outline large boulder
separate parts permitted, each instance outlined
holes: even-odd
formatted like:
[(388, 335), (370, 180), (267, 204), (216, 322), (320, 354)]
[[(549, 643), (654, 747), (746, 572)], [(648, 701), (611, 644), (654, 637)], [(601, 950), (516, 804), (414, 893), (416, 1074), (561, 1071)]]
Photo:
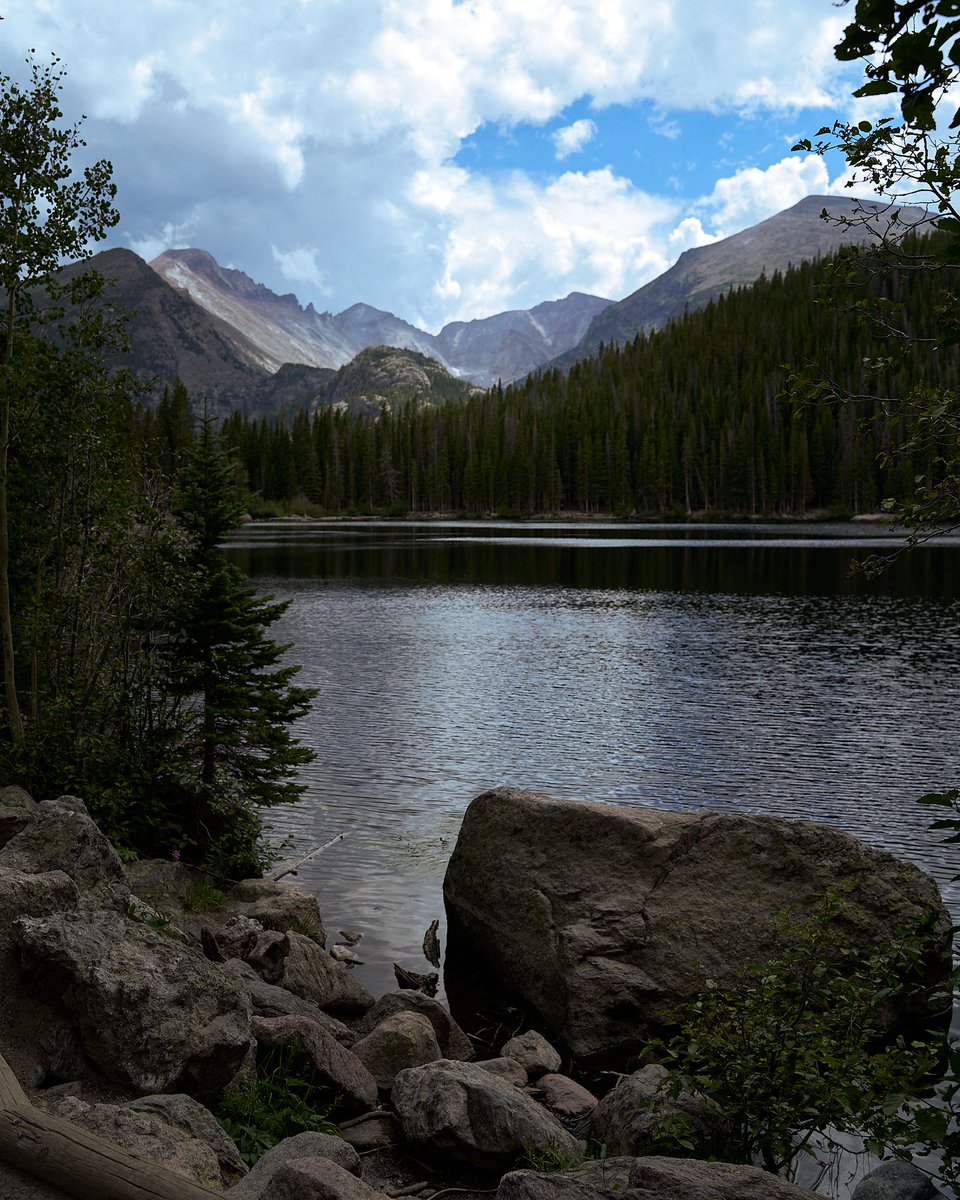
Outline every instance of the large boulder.
[(33, 818), (37, 807), (36, 803), (27, 791), (19, 786), (11, 785), (0, 789), (0, 848), (14, 836), (23, 830)]
[(574, 1161), (581, 1157), (580, 1144), (548, 1111), (511, 1084), (470, 1063), (442, 1060), (398, 1073), (392, 1091), (392, 1103), (405, 1139), (417, 1153), (430, 1156), (437, 1154), (486, 1172), (501, 1172), (519, 1164), (529, 1153), (546, 1152)]
[(75, 882), (84, 906), (92, 908), (108, 908), (121, 913), (126, 911), (130, 896), (130, 888), (120, 859), (112, 845), (86, 812), (81, 802), (72, 797), (62, 797), (54, 801), (45, 801), (37, 806), (30, 821), (0, 849), (0, 867), (34, 873), (62, 871)]
[(304, 999), (276, 985), (265, 982), (250, 965), (239, 959), (232, 958), (221, 964), (221, 969), (235, 979), (251, 997), (253, 1015), (263, 1017), (300, 1016), (308, 1018), (320, 1025), (342, 1045), (349, 1049), (357, 1039), (357, 1034), (342, 1022), (319, 1008), (315, 1003)]
[(446, 984), (455, 998), (458, 974), (481, 958), (496, 980), (531, 1008), (576, 1056), (621, 1053), (637, 1048), (700, 988), (704, 972), (719, 981), (732, 980), (740, 967), (769, 955), (775, 944), (777, 914), (792, 908), (813, 917), (828, 887), (846, 885), (835, 931), (867, 954), (909, 932), (927, 931), (929, 977), (943, 980), (949, 971), (949, 916), (933, 880), (916, 868), (826, 825), (739, 813), (677, 812), (558, 800), (503, 787), (480, 796), (468, 807), (443, 885), (449, 925)]
[(586, 1133), (593, 1144), (604, 1145), (615, 1154), (638, 1156), (648, 1154), (655, 1148), (662, 1148), (663, 1131), (680, 1121), (684, 1139), (691, 1144), (690, 1154), (705, 1158), (721, 1152), (726, 1132), (723, 1116), (715, 1103), (703, 1096), (686, 1093), (673, 1097), (660, 1088), (668, 1075), (664, 1067), (652, 1064), (622, 1079), (603, 1097), (592, 1111)]
[(212, 1097), (236, 1074), (251, 1045), (249, 998), (242, 988), (198, 953), (156, 931), (108, 911), (90, 914), (67, 912), (44, 917), (23, 917), (13, 925), (30, 983), (42, 996), (59, 1000), (78, 1035), (85, 1054), (108, 1077), (144, 1093), (184, 1091), (199, 1098)]
[(756, 1167), (683, 1159), (648, 1157), (636, 1159), (623, 1158), (587, 1163), (572, 1169), (544, 1174), (529, 1170), (514, 1171), (502, 1177), (497, 1192), (497, 1200), (614, 1200), (621, 1194), (632, 1200), (811, 1200), (811, 1193)]
[(320, 1025), (304, 1016), (284, 1016), (275, 1018), (253, 1017), (252, 1027), (260, 1055), (273, 1048), (289, 1047), (298, 1073), (305, 1073), (316, 1086), (328, 1089), (340, 1098), (342, 1113), (349, 1115), (374, 1109), (377, 1105), (378, 1093), (376, 1081), (365, 1065)]
[(440, 1060), (442, 1056), (433, 1026), (424, 1015), (414, 1012), (398, 1012), (386, 1018), (369, 1033), (353, 1045), (352, 1051), (372, 1074), (381, 1092), (389, 1092), (397, 1074), (402, 1070)]
[(316, 897), (297, 885), (264, 878), (243, 880), (226, 894), (223, 912), (226, 919), (237, 915), (255, 919), (266, 929), (274, 929), (283, 932), (292, 931), (310, 938), (323, 947), (326, 937)]
[(326, 1011), (346, 1016), (362, 1014), (374, 1006), (375, 999), (347, 968), (335, 960), (312, 939), (294, 932), (265, 931), (247, 960), (266, 982), (279, 986)]
[(453, 1019), (448, 1010), (437, 1000), (413, 989), (400, 989), (384, 993), (365, 1015), (360, 1028), (365, 1032), (371, 1031), (387, 1017), (400, 1012), (416, 1012), (426, 1017), (433, 1026), (443, 1057), (454, 1060), (469, 1061), (474, 1057), (473, 1045), (468, 1036)]

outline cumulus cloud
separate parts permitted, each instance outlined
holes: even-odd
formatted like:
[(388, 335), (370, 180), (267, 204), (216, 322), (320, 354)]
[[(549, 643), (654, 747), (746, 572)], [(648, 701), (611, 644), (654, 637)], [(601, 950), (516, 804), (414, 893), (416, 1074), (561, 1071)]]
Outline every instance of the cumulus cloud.
[(553, 132), (551, 138), (554, 144), (556, 159), (561, 160), (579, 151), (595, 137), (597, 132), (597, 126), (595, 122), (589, 119), (580, 119)]
[(732, 175), (718, 180), (711, 194), (703, 198), (698, 207), (708, 214), (710, 221), (723, 236), (739, 231), (795, 204), (809, 194), (838, 194), (843, 190), (837, 181), (831, 181), (826, 163), (817, 155), (798, 155), (784, 158), (767, 168), (744, 168)]
[(293, 284), (306, 284), (322, 294), (330, 294), (328, 273), (320, 266), (317, 260), (320, 250), (314, 246), (299, 246), (287, 251), (281, 251), (273, 244), (271, 251), (273, 260), (278, 266), (283, 278)]

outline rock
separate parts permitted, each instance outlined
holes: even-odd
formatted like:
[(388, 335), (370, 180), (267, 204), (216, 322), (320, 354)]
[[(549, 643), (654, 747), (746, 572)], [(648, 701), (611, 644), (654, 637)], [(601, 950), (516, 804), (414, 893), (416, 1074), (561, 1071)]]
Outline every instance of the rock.
[(836, 931), (869, 954), (907, 930), (926, 932), (930, 983), (947, 979), (950, 919), (933, 881), (919, 869), (825, 825), (740, 813), (672, 813), (664, 810), (559, 800), (503, 787), (476, 798), (468, 808), (443, 884), (449, 927), (446, 973), (447, 994), (456, 995), (457, 977), (480, 958), (499, 983), (525, 1002), (574, 1055), (622, 1054), (636, 1049), (699, 989), (703, 971), (721, 982), (733, 980), (739, 968), (768, 956), (774, 946), (775, 914), (793, 906), (813, 915), (826, 888), (843, 879), (855, 885), (844, 894)]
[(259, 937), (264, 931), (259, 922), (253, 918), (239, 915), (230, 918), (226, 923), (215, 928), (215, 934), (218, 946), (226, 961), (232, 959), (241, 960), (253, 950)]
[(381, 1111), (370, 1114), (367, 1119), (341, 1127), (341, 1137), (361, 1153), (370, 1150), (391, 1148), (397, 1144), (398, 1136), (396, 1125), (393, 1115), (388, 1112)]
[(310, 1000), (322, 1009), (346, 1015), (359, 1015), (373, 1007), (375, 1000), (363, 985), (357, 981), (347, 968), (333, 960), (314, 940), (294, 932), (283, 934), (282, 942), (276, 947), (280, 970), (274, 982), (304, 999)]
[(360, 1172), (360, 1160), (355, 1150), (341, 1138), (317, 1132), (305, 1132), (285, 1139), (263, 1154), (243, 1180), (229, 1191), (230, 1200), (283, 1200), (286, 1196), (293, 1200), (310, 1200), (314, 1197), (322, 1197), (327, 1200), (340, 1193), (310, 1190), (311, 1185), (293, 1178), (302, 1185), (303, 1191), (290, 1190), (287, 1180), (278, 1177), (286, 1168), (294, 1164), (327, 1164), (322, 1168), (316, 1167), (311, 1173), (315, 1178), (327, 1178), (342, 1183), (341, 1176), (345, 1175), (355, 1181)]
[(537, 1082), (537, 1086), (542, 1095), (542, 1101), (550, 1111), (562, 1119), (580, 1118), (585, 1116), (594, 1110), (598, 1102), (596, 1097), (584, 1087), (568, 1077), (558, 1074), (544, 1074)]
[(394, 972), (398, 985), (402, 989), (411, 989), (422, 993), (430, 997), (435, 997), (439, 983), (439, 976), (437, 972), (431, 972), (423, 974), (411, 971), (398, 964), (394, 963)]
[(487, 1172), (502, 1172), (521, 1162), (527, 1149), (554, 1148), (559, 1154), (579, 1159), (580, 1145), (551, 1114), (515, 1087), (472, 1064), (443, 1060), (401, 1072), (396, 1076), (391, 1099), (404, 1136), (416, 1153), (443, 1156)]
[(889, 1161), (883, 1163), (860, 1181), (852, 1193), (851, 1200), (940, 1200), (942, 1194), (924, 1171), (910, 1163), (898, 1161)]
[(225, 897), (224, 912), (229, 916), (243, 916), (257, 920), (264, 928), (286, 932), (291, 931), (311, 939), (321, 946), (325, 945), (326, 935), (315, 896), (296, 885), (264, 878), (240, 881)]
[(228, 1187), (241, 1179), (247, 1174), (248, 1168), (241, 1158), (236, 1146), (210, 1111), (190, 1096), (181, 1093), (146, 1096), (128, 1102), (122, 1106), (129, 1111), (155, 1116), (170, 1126), (206, 1144), (213, 1152), (216, 1157), (223, 1186)]
[(331, 946), (330, 953), (335, 960), (352, 965), (363, 965), (363, 961), (349, 946), (338, 943)]
[(34, 873), (62, 871), (74, 881), (80, 894), (82, 904), (87, 907), (110, 909), (118, 913), (125, 912), (129, 901), (130, 889), (120, 858), (109, 841), (85, 812), (75, 811), (59, 801), (45, 801), (38, 805), (30, 822), (0, 850), (0, 867)]
[(682, 1135), (693, 1144), (694, 1149), (686, 1153), (706, 1157), (719, 1151), (724, 1131), (722, 1115), (716, 1105), (705, 1097), (683, 1093), (675, 1099), (659, 1091), (659, 1086), (668, 1073), (660, 1065), (649, 1065), (622, 1080), (594, 1107), (587, 1129), (587, 1136), (592, 1143), (606, 1146), (615, 1154), (641, 1155), (649, 1153), (657, 1141), (657, 1116), (659, 1110), (669, 1118), (681, 1114), (689, 1123)]
[(311, 1077), (319, 1087), (328, 1088), (341, 1096), (344, 1112), (348, 1115), (373, 1109), (378, 1103), (377, 1083), (367, 1068), (353, 1053), (342, 1046), (319, 1024), (299, 1015), (275, 1018), (253, 1017), (252, 1028), (261, 1052), (272, 1047), (293, 1046), (296, 1059), (304, 1063)]
[(265, 982), (276, 985), (283, 972), (283, 962), (286, 946), (285, 935), (275, 930), (267, 930), (258, 936), (253, 948), (242, 957), (248, 963)]
[(304, 1016), (318, 1023), (342, 1045), (349, 1049), (357, 1039), (357, 1033), (310, 1001), (301, 998), (283, 988), (267, 983), (246, 963), (238, 959), (228, 959), (220, 968), (235, 979), (250, 995), (254, 1015), (263, 1017), (294, 1016)]
[[(530, 1169), (514, 1171), (502, 1177), (497, 1193), (497, 1200), (615, 1200), (629, 1187), (629, 1175), (635, 1161), (632, 1157), (612, 1157), (597, 1161), (591, 1160), (562, 1170), (545, 1173)], [(664, 1196), (664, 1200), (674, 1200), (672, 1193)]]
[(237, 1173), (224, 1178), (221, 1174), (216, 1154), (205, 1141), (173, 1126), (156, 1114), (132, 1110), (126, 1106), (111, 1104), (89, 1104), (76, 1097), (67, 1097), (56, 1106), (55, 1114), (110, 1142), (124, 1147), (141, 1158), (162, 1164), (177, 1174), (208, 1187), (218, 1189), (237, 1180)]
[(0, 847), (4, 846), (10, 839), (22, 831), (32, 821), (38, 805), (26, 790), (17, 786), (9, 786), (0, 789)]
[(389, 1092), (399, 1071), (440, 1060), (442, 1055), (433, 1026), (424, 1015), (414, 1012), (398, 1012), (386, 1018), (369, 1033), (354, 1044), (352, 1050), (373, 1076), (381, 1092)]
[(559, 1054), (542, 1035), (532, 1029), (508, 1040), (500, 1051), (502, 1056), (512, 1058), (522, 1065), (531, 1079), (547, 1073), (556, 1072), (560, 1068), (562, 1060)]
[(433, 1026), (443, 1057), (468, 1062), (474, 1055), (473, 1046), (468, 1036), (453, 1019), (447, 1009), (438, 1001), (417, 991), (402, 989), (385, 993), (364, 1017), (361, 1027), (367, 1033), (388, 1016), (401, 1011), (418, 1012), (427, 1017)]
[(636, 1159), (630, 1171), (629, 1190), (630, 1200), (811, 1200), (811, 1193), (757, 1167), (725, 1163), (653, 1156)]
[(250, 1001), (236, 982), (196, 952), (147, 927), (128, 920), (110, 911), (87, 915), (67, 912), (47, 917), (25, 917), (14, 924), (30, 983), (46, 994), (58, 996), (75, 1028), (85, 1053), (108, 1078), (123, 1082), (144, 1093), (184, 1091), (200, 1098), (215, 1095), (236, 1073), (250, 1046)]
[(515, 1059), (508, 1057), (501, 1056), (493, 1059), (477, 1061), (475, 1065), (495, 1076), (517, 1087), (525, 1087), (529, 1081), (525, 1068)]

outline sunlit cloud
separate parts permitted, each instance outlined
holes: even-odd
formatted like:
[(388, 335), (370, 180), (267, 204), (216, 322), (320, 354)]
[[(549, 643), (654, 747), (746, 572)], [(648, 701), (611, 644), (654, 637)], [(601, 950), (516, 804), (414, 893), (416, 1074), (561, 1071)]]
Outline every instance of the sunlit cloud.
[(595, 138), (597, 131), (597, 126), (595, 122), (589, 119), (580, 119), (568, 126), (563, 127), (552, 133), (551, 137), (555, 147), (555, 156), (559, 161), (579, 151)]

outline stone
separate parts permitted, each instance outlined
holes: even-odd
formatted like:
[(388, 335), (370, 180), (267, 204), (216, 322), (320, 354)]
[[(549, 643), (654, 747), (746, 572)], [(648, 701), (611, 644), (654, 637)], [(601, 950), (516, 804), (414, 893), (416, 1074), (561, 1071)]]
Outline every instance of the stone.
[(31, 821), (0, 850), (0, 867), (34, 873), (62, 871), (74, 881), (80, 894), (82, 904), (87, 907), (110, 909), (118, 913), (125, 912), (129, 901), (130, 889), (121, 861), (114, 848), (85, 811), (76, 811), (57, 801), (45, 801), (38, 805)]
[(717, 1162), (652, 1156), (635, 1159), (629, 1178), (629, 1200), (812, 1200), (810, 1192), (757, 1167)]
[(558, 1071), (562, 1062), (560, 1055), (541, 1034), (532, 1029), (508, 1040), (501, 1049), (501, 1055), (518, 1061), (525, 1069), (529, 1078), (533, 1079), (544, 1074)]
[(264, 878), (244, 880), (234, 886), (226, 895), (224, 905), (225, 920), (232, 916), (243, 916), (257, 920), (263, 928), (284, 932), (292, 931), (311, 939), (321, 946), (325, 944), (326, 936), (316, 897), (297, 885)]
[(184, 1091), (201, 1099), (215, 1095), (236, 1073), (250, 1047), (250, 999), (237, 983), (192, 949), (111, 911), (90, 914), (70, 913), (22, 918), (13, 925), (31, 983), (43, 994), (59, 997), (87, 1056), (108, 1078), (128, 1084), (141, 1094)]
[[(334, 1170), (330, 1172), (331, 1177), (339, 1178), (339, 1172), (355, 1179), (360, 1173), (360, 1160), (356, 1151), (340, 1137), (316, 1132), (305, 1132), (285, 1139), (264, 1153), (241, 1182), (230, 1190), (230, 1200), (271, 1200), (288, 1195), (285, 1184), (279, 1181), (275, 1184), (279, 1172), (291, 1164), (307, 1162), (314, 1163), (321, 1160)], [(305, 1189), (303, 1193), (304, 1200), (311, 1196), (323, 1194)], [(300, 1194), (294, 1193), (298, 1200)]]
[(563, 1075), (552, 1073), (541, 1076), (537, 1082), (537, 1087), (541, 1094), (543, 1102), (549, 1110), (562, 1119), (585, 1117), (597, 1107), (598, 1100), (591, 1092), (575, 1081)]
[(261, 1053), (271, 1047), (294, 1046), (296, 1062), (303, 1064), (317, 1086), (329, 1089), (341, 1097), (341, 1111), (348, 1115), (373, 1109), (379, 1100), (376, 1082), (367, 1068), (353, 1053), (342, 1046), (319, 1024), (301, 1016), (285, 1016), (274, 1018), (253, 1017), (252, 1029)]
[(527, 1086), (528, 1080), (527, 1070), (517, 1060), (509, 1057), (501, 1056), (493, 1059), (476, 1061), (476, 1065), (494, 1076), (518, 1087)]
[(225, 924), (214, 928), (216, 939), (225, 960), (235, 959), (242, 960), (253, 950), (259, 937), (264, 931), (260, 922), (253, 918), (241, 915), (231, 917)]
[(498, 1173), (520, 1164), (528, 1150), (551, 1150), (575, 1160), (580, 1158), (580, 1144), (548, 1111), (511, 1084), (492, 1075), (474, 1064), (444, 1060), (399, 1072), (392, 1089), (392, 1103), (405, 1139), (415, 1153), (442, 1156), (485, 1172)]
[(26, 790), (18, 786), (8, 786), (0, 789), (0, 847), (4, 846), (10, 839), (22, 831), (33, 819), (38, 805)]
[(776, 914), (790, 908), (813, 915), (826, 888), (843, 879), (854, 886), (844, 894), (836, 931), (866, 953), (900, 938), (902, 931), (925, 932), (929, 983), (944, 982), (949, 972), (949, 916), (933, 880), (919, 869), (826, 825), (743, 813), (687, 812), (562, 800), (502, 787), (477, 797), (468, 808), (443, 882), (449, 929), (445, 979), (448, 995), (456, 996), (458, 972), (465, 979), (479, 958), (495, 988), (508, 991), (530, 1008), (563, 1046), (577, 1056), (622, 1056), (640, 1048), (699, 990), (704, 973), (725, 984), (746, 964), (763, 960), (775, 948)]
[(594, 1106), (587, 1128), (587, 1136), (592, 1143), (606, 1146), (614, 1154), (642, 1155), (649, 1153), (657, 1139), (657, 1116), (659, 1111), (667, 1116), (682, 1115), (690, 1124), (682, 1133), (693, 1145), (690, 1155), (706, 1157), (719, 1151), (723, 1140), (724, 1124), (720, 1111), (714, 1103), (703, 1096), (684, 1093), (675, 1098), (658, 1091), (668, 1072), (661, 1065), (651, 1064), (624, 1078)]
[(889, 1161), (883, 1163), (864, 1177), (857, 1185), (852, 1194), (851, 1200), (940, 1200), (942, 1194), (934, 1184), (929, 1175), (911, 1163), (896, 1161)]
[(349, 1049), (357, 1039), (357, 1034), (342, 1022), (320, 1009), (317, 1005), (275, 985), (266, 983), (249, 964), (238, 959), (229, 959), (220, 966), (222, 970), (238, 981), (251, 997), (253, 1014), (260, 1017), (304, 1016), (318, 1023), (342, 1045)]
[(369, 1115), (367, 1119), (341, 1127), (341, 1136), (360, 1153), (372, 1150), (392, 1148), (398, 1143), (398, 1132), (393, 1114), (385, 1111), (379, 1111)]
[(361, 1027), (365, 1032), (369, 1032), (386, 1017), (402, 1011), (418, 1012), (427, 1017), (433, 1026), (443, 1057), (451, 1060), (470, 1061), (474, 1056), (473, 1046), (468, 1036), (454, 1020), (447, 1009), (439, 1001), (420, 992), (407, 989), (399, 989), (383, 994), (365, 1015)]
[(239, 1153), (235, 1144), (209, 1110), (193, 1098), (182, 1093), (145, 1096), (125, 1103), (122, 1107), (132, 1112), (148, 1114), (156, 1117), (175, 1129), (206, 1144), (213, 1151), (218, 1164), (222, 1185), (227, 1187), (243, 1178), (248, 1170)]
[(222, 1176), (216, 1154), (205, 1141), (171, 1125), (156, 1114), (136, 1111), (125, 1106), (112, 1104), (89, 1104), (76, 1097), (66, 1097), (54, 1109), (56, 1115), (110, 1142), (123, 1147), (143, 1159), (162, 1164), (177, 1174), (210, 1188), (219, 1189), (236, 1181), (238, 1175)]
[(426, 1016), (416, 1012), (398, 1012), (387, 1017), (364, 1037), (353, 1044), (352, 1051), (372, 1074), (380, 1091), (388, 1094), (399, 1071), (442, 1059), (442, 1055), (433, 1026)]
[[(561, 1170), (545, 1173), (530, 1169), (517, 1170), (503, 1176), (497, 1191), (497, 1200), (615, 1200), (629, 1187), (629, 1176), (635, 1160), (631, 1157), (610, 1157), (600, 1161), (592, 1160), (577, 1164)], [(663, 1200), (674, 1200), (671, 1196)]]
[(274, 978), (268, 980), (317, 1005), (321, 1009), (342, 1015), (360, 1015), (374, 1006), (375, 999), (347, 968), (337, 962), (313, 940), (295, 932), (284, 933), (281, 942), (272, 944), (271, 952), (278, 960)]

